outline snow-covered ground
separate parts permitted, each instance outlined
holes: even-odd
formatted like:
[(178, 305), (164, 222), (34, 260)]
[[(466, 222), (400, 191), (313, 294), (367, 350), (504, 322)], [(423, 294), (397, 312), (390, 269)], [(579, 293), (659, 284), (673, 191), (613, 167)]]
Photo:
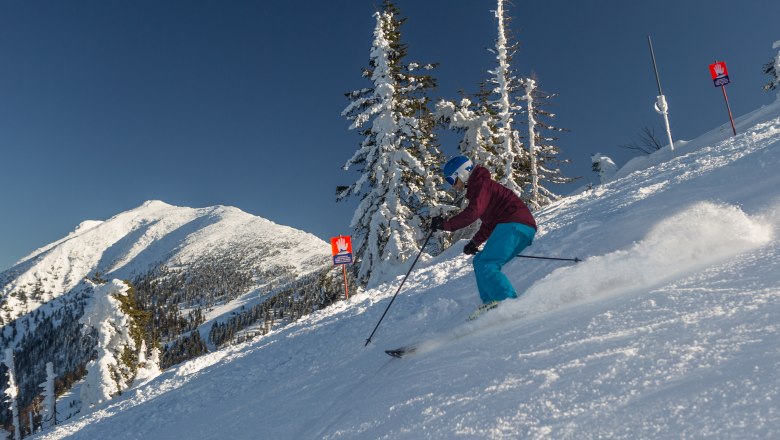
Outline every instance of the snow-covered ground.
[[(471, 323), (464, 320), (479, 303), (469, 257), (460, 254), (462, 243), (415, 269), (369, 346), (363, 345), (401, 280), (369, 291), (266, 336), (189, 361), (85, 415), (37, 437), (44, 439), (219, 439), (622, 438), (780, 438), (780, 239), (780, 100), (738, 120), (738, 137), (717, 129), (689, 142), (680, 142), (674, 153), (662, 151), (618, 173), (616, 180), (564, 200), (539, 214), (540, 234), (527, 254), (584, 258), (578, 265), (517, 258), (504, 269), (522, 295)], [(382, 351), (412, 342), (422, 343), (419, 353), (403, 359), (388, 358)]]

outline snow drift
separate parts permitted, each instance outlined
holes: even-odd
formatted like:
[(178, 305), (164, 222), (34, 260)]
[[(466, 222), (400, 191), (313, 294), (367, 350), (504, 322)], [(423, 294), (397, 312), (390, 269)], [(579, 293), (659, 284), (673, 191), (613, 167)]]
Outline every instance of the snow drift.
[(632, 291), (651, 288), (744, 252), (768, 242), (772, 236), (771, 226), (752, 219), (736, 206), (715, 204), (710, 202), (700, 202), (672, 216), (656, 225), (645, 238), (628, 249), (615, 251), (602, 256), (593, 257), (576, 266), (564, 268), (555, 271), (530, 287), (522, 300), (506, 308), (526, 314), (550, 311), (565, 305)]

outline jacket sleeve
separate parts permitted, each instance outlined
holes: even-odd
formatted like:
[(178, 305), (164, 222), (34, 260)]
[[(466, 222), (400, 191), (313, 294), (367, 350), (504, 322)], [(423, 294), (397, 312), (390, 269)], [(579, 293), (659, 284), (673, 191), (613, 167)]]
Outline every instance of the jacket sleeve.
[(483, 222), (483, 224), (471, 240), (476, 246), (479, 246), (489, 238), (491, 232)]
[(483, 185), (480, 181), (478, 184), (470, 186), (467, 190), (467, 198), (469, 201), (468, 205), (463, 211), (444, 222), (444, 229), (448, 231), (456, 231), (471, 224), (478, 219), (484, 212), (487, 206), (489, 197), (487, 185)]

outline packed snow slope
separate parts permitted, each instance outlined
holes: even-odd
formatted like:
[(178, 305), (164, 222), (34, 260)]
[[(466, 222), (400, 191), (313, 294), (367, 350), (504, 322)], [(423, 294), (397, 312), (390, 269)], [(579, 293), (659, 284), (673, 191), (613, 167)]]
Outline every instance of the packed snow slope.
[[(780, 172), (780, 105), (779, 101), (739, 120), (738, 137), (720, 129), (647, 158), (609, 183), (568, 198), (538, 214), (541, 231), (527, 254), (584, 258), (577, 265), (517, 258), (504, 269), (522, 295), (470, 323), (464, 319), (479, 304), (469, 256), (461, 255), (462, 243), (415, 269), (368, 347), (363, 345), (401, 280), (364, 293), (251, 342), (214, 352), (166, 371), (155, 380), (37, 438), (49, 439), (216, 439), (625, 438), (780, 438), (780, 267)], [(419, 352), (402, 360), (388, 357), (382, 351), (413, 342), (421, 343)]]

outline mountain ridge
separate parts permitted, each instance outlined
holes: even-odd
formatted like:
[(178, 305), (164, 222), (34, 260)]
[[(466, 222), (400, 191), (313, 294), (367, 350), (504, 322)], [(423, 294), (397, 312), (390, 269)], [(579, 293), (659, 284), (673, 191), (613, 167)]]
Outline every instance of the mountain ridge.
[(200, 259), (231, 253), (252, 267), (266, 270), (275, 267), (283, 268), (301, 274), (314, 270), (326, 263), (329, 250), (327, 243), (312, 234), (275, 223), (269, 220), (246, 213), (238, 208), (220, 205), (203, 208), (178, 207), (158, 200), (149, 200), (138, 207), (119, 213), (104, 221), (88, 220), (81, 223), (65, 237), (34, 251), (10, 268), (0, 273), (0, 298), (5, 300), (5, 318), (11, 320), (21, 315), (13, 312), (26, 302), (16, 297), (22, 291), (25, 297), (34, 292), (37, 298), (27, 302), (27, 311), (35, 310), (38, 306), (75, 288), (81, 280), (98, 272), (105, 276), (125, 279), (142, 272), (157, 264), (188, 264)]

